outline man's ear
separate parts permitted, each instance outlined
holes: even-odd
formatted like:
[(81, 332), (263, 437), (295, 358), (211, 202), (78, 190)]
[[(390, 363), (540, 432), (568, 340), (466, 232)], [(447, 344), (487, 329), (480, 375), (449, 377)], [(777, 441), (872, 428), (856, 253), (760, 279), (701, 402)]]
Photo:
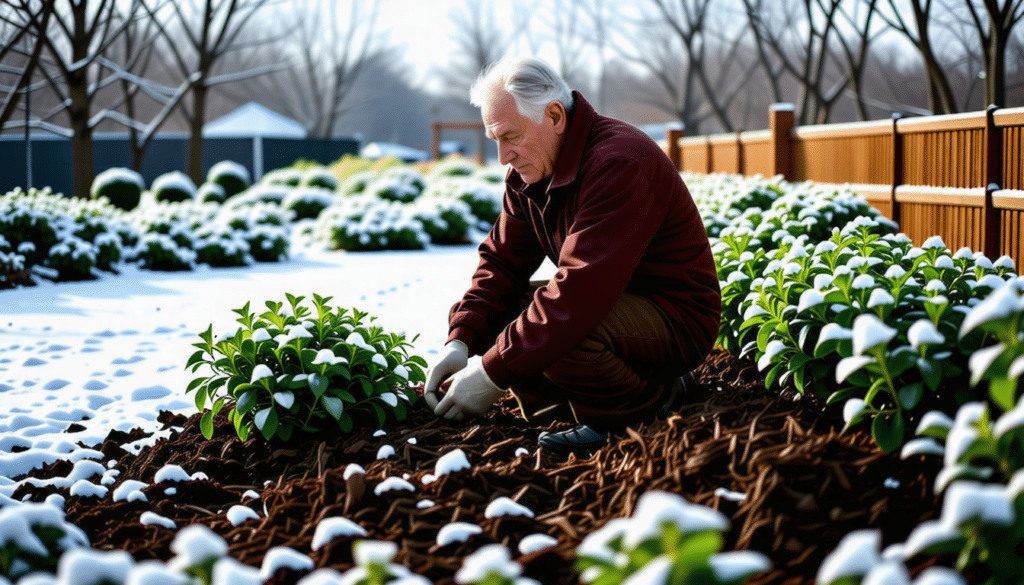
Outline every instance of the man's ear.
[(552, 122), (555, 133), (560, 135), (564, 133), (567, 126), (567, 114), (564, 106), (559, 100), (552, 100), (547, 106), (545, 110), (545, 118)]

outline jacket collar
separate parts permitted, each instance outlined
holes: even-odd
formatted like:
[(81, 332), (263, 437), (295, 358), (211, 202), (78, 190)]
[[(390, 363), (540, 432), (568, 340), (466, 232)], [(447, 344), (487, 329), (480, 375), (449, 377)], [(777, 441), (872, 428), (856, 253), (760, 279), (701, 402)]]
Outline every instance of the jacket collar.
[[(573, 111), (570, 115), (565, 138), (562, 144), (549, 185), (548, 190), (566, 186), (576, 180), (577, 174), (583, 154), (585, 144), (594, 120), (597, 114), (593, 108), (583, 97), (579, 92), (574, 90), (572, 94), (574, 99)], [(528, 187), (521, 177), (514, 169), (510, 169), (506, 179), (508, 186), (518, 192), (523, 193)]]

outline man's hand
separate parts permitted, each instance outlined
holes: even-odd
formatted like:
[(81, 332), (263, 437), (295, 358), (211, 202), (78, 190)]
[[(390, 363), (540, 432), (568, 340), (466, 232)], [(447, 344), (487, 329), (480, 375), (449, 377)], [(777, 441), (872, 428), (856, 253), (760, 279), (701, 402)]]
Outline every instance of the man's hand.
[(463, 342), (456, 340), (452, 340), (446, 344), (435, 361), (428, 369), (424, 386), (424, 398), (428, 407), (433, 410), (438, 406), (439, 400), (437, 393), (439, 386), (445, 379), (466, 367), (469, 353), (467, 346)]
[(434, 410), (436, 416), (442, 416), (447, 419), (461, 421), (467, 416), (475, 416), (485, 413), (502, 394), (502, 390), (493, 383), (483, 368), (481, 358), (477, 357), (470, 361), (467, 367), (458, 372), (453, 378), (447, 392)]

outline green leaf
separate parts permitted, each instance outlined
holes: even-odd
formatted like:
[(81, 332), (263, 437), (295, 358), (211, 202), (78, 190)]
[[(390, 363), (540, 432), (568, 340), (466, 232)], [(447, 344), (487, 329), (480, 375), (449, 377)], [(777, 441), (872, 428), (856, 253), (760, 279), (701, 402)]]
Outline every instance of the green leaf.
[(241, 414), (248, 413), (257, 403), (257, 392), (253, 390), (247, 390), (238, 398), (234, 409)]
[(278, 426), (277, 432), (278, 436), (284, 441), (289, 441), (293, 433), (294, 427), (290, 424), (286, 423)]
[(269, 440), (274, 434), (278, 425), (278, 416), (272, 406), (256, 413), (255, 418), (255, 424), (260, 430), (265, 439)]
[(1015, 399), (1017, 384), (1017, 380), (1013, 380), (1006, 378), (996, 378), (989, 381), (989, 395), (993, 402), (1005, 412), (1013, 409), (1016, 403)]
[(360, 378), (359, 380), (360, 384), (365, 396), (369, 397), (374, 395), (373, 388), (372, 384), (365, 378)]
[(242, 341), (240, 348), (240, 353), (245, 360), (251, 364), (256, 364), (256, 348), (255, 341), (254, 343), (250, 337)]
[(348, 433), (352, 431), (354, 425), (353, 420), (348, 413), (343, 413), (338, 420), (339, 427), (344, 433)]
[(916, 382), (903, 387), (897, 392), (901, 403), (904, 409), (913, 409), (919, 404), (923, 394), (923, 384), (919, 382)]
[(387, 421), (387, 417), (384, 409), (375, 403), (370, 403), (370, 405), (374, 411), (378, 422), (379, 426), (383, 427)]
[(885, 452), (890, 453), (896, 450), (902, 445), (905, 429), (905, 422), (902, 416), (897, 411), (886, 411), (875, 416), (872, 425), (872, 434), (879, 447)]
[(321, 397), (327, 389), (329, 384), (329, 380), (327, 377), (317, 373), (312, 373), (307, 377), (307, 382), (311, 390), (316, 397)]
[(357, 402), (357, 400), (354, 395), (349, 392), (345, 390), (338, 389), (333, 392), (337, 396), (347, 403), (353, 404)]
[(213, 423), (214, 413), (211, 411), (207, 411), (201, 418), (200, 428), (203, 435), (207, 440), (211, 439), (213, 435), (214, 427)]
[(208, 386), (204, 385), (200, 385), (196, 390), (196, 394), (194, 398), (195, 404), (198, 410), (202, 411), (205, 410), (205, 406), (207, 399), (207, 394)]
[(202, 363), (206, 363), (203, 357), (206, 353), (204, 350), (200, 349), (192, 354), (188, 360), (186, 364), (185, 369), (192, 367), (192, 371), (195, 372)]
[(934, 366), (930, 361), (920, 356), (917, 360), (917, 366), (924, 382), (928, 389), (933, 392), (937, 390), (942, 381), (942, 368)]
[(191, 392), (201, 385), (205, 383), (209, 378), (203, 377), (192, 380), (186, 389), (185, 394)]
[(291, 409), (295, 401), (295, 396), (293, 392), (289, 391), (284, 391), (282, 392), (277, 392), (273, 394), (273, 397), (276, 402), (286, 409)]
[(341, 399), (331, 396), (322, 396), (322, 402), (324, 407), (335, 420), (340, 420), (344, 410), (344, 404)]

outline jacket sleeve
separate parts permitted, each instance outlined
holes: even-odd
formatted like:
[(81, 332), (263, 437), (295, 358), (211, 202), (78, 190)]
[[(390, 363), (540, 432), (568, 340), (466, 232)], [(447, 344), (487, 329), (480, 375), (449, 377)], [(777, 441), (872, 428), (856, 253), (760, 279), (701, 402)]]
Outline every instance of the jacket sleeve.
[(625, 154), (607, 160), (598, 168), (588, 169), (582, 176), (577, 210), (560, 251), (555, 278), (538, 291), (528, 309), (500, 333), (496, 345), (485, 353), (483, 360), (485, 371), (498, 386), (505, 388), (525, 377), (542, 372), (575, 346), (603, 321), (625, 289), (645, 250), (667, 214), (666, 193), (655, 192), (652, 186), (668, 184), (663, 177), (651, 176), (665, 171), (656, 166)]
[(490, 347), (499, 328), (515, 316), (512, 312), (521, 308), (520, 300), (528, 289), (530, 278), (544, 260), (544, 253), (526, 217), (526, 211), (517, 197), (506, 189), (502, 211), (490, 233), (479, 247), (479, 264), (473, 276), (471, 285), (463, 298), (452, 307), (449, 320), (449, 341), (457, 339), (466, 344), (472, 356), (481, 354)]

